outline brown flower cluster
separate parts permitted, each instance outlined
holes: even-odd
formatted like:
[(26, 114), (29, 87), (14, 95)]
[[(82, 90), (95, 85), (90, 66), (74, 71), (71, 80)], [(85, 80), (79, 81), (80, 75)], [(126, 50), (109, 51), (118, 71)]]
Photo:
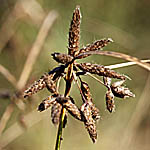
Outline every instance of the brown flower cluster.
[[(89, 56), (91, 54), (86, 54), (86, 52), (102, 50), (102, 48), (106, 46), (113, 41), (109, 38), (99, 40), (91, 44), (90, 44), (83, 48), (79, 49), (80, 28), (81, 16), (79, 6), (77, 6), (74, 12), (70, 27), (69, 34), (69, 41), (68, 54), (57, 53), (53, 53), (52, 56), (54, 60), (62, 64), (55, 68), (48, 73), (46, 73), (37, 81), (27, 89), (24, 93), (24, 97), (28, 97), (36, 93), (45, 88), (51, 93), (51, 96), (42, 101), (38, 108), (39, 111), (43, 111), (51, 106), (51, 113), (52, 121), (55, 125), (59, 124), (62, 108), (64, 108), (75, 118), (83, 122), (93, 142), (96, 142), (97, 136), (96, 125), (96, 121), (100, 119), (99, 110), (94, 104), (93, 101), (88, 83), (82, 80), (82, 76), (88, 74), (86, 73), (98, 75), (103, 77), (103, 84), (108, 90), (106, 93), (106, 107), (109, 112), (113, 112), (115, 108), (114, 101), (115, 96), (120, 98), (133, 97), (135, 96), (129, 89), (123, 86), (123, 84), (128, 76), (126, 76), (118, 73), (101, 65), (88, 63), (78, 63), (74, 62), (78, 59), (81, 59)], [(80, 108), (77, 107), (74, 100), (69, 94), (73, 79), (77, 83), (79, 88), (83, 103)], [(59, 79), (64, 79), (66, 82), (66, 87), (64, 95), (58, 92), (58, 85)], [(64, 125), (65, 128), (67, 121), (67, 114), (65, 114)], [(119, 81), (112, 83), (111, 78), (119, 79)]]

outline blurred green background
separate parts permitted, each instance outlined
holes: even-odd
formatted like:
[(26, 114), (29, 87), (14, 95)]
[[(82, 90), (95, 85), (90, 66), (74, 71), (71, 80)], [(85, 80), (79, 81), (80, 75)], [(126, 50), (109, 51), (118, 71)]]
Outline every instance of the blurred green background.
[[(67, 53), (69, 27), (73, 11), (77, 5), (80, 5), (82, 15), (80, 47), (99, 39), (109, 37), (113, 39), (114, 43), (103, 49), (108, 50), (125, 53), (129, 55), (144, 59), (150, 58), (150, 1), (146, 0), (136, 0), (128, 1), (122, 0), (118, 1), (114, 0), (109, 1), (103, 0), (47, 0), (0, 0), (0, 63), (12, 73), (18, 82), (26, 60), (41, 27), (44, 19), (51, 10), (55, 10), (59, 15), (50, 29), (39, 54), (28, 80), (28, 83), (32, 83), (36, 79), (37, 79), (45, 72), (59, 65), (51, 58), (51, 53), (58, 52)], [(127, 81), (126, 85), (135, 93), (136, 97), (123, 100), (115, 98), (116, 112), (111, 114), (106, 109), (104, 97), (107, 90), (94, 80), (86, 76), (84, 80), (88, 81), (95, 104), (100, 110), (101, 120), (97, 123), (98, 137), (97, 143), (93, 144), (83, 124), (68, 115), (68, 123), (63, 135), (62, 149), (67, 150), (100, 150), (118, 149), (139, 150), (150, 150), (150, 145), (149, 141), (150, 137), (150, 100), (149, 96), (150, 86), (149, 72), (138, 66), (131, 66), (116, 70), (131, 77), (132, 81)], [(35, 111), (36, 118), (29, 117), (25, 119), (31, 123), (39, 117), (41, 119), (26, 129), (18, 125), (14, 126), (15, 122), (20, 122), (20, 114), (23, 116), (29, 114), (34, 110), (36, 110), (39, 103), (48, 96), (48, 92), (45, 90), (29, 99), (23, 101), (27, 108), (22, 112), (16, 105), (0, 137), (0, 141), (6, 142), (7, 144), (1, 142), (0, 148), (6, 145), (3, 149), (8, 150), (18, 149), (27, 150), (43, 150), (54, 149), (56, 137), (57, 129), (51, 122), (50, 113), (50, 109), (42, 113)], [(84, 61), (106, 65), (117, 64), (125, 61), (120, 59), (104, 56), (95, 56), (95, 55), (82, 60)], [(17, 90), (13, 86), (0, 72), (0, 91), (7, 91), (12, 94)], [(11, 102), (10, 98), (0, 98), (0, 119), (2, 117)], [(76, 85), (73, 86), (71, 93), (79, 107), (81, 103), (81, 99)], [(64, 92), (64, 85), (61, 81), (61, 91)], [(9, 128), (9, 133), (4, 136)], [(17, 134), (22, 132), (22, 134)]]

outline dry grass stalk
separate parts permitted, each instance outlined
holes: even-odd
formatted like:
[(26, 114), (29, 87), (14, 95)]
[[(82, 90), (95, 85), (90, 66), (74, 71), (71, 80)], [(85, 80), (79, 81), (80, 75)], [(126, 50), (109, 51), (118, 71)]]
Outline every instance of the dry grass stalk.
[(2, 73), (4, 77), (16, 88), (18, 88), (16, 84), (17, 82), (15, 77), (10, 73), (8, 69), (7, 69), (3, 66), (0, 64), (0, 69), (1, 75)]
[[(119, 68), (126, 67), (134, 65), (136, 65), (136, 62), (124, 62), (126, 63), (121, 63), (107, 66), (105, 66), (106, 68), (113, 69)], [(146, 59), (148, 60), (139, 60), (143, 63), (149, 63), (150, 61), (150, 59)]]
[[(16, 123), (15, 123), (8, 128), (0, 137), (0, 149), (3, 149), (9, 144), (22, 134), (27, 130), (24, 130), (17, 121)], [(27, 128), (30, 128), (36, 124), (44, 118), (48, 116), (46, 114), (46, 116), (43, 114), (37, 114), (37, 111), (33, 110), (35, 111), (33, 111), (28, 114), (24, 116), (24, 121), (26, 124)]]
[(31, 72), (33, 66), (40, 52), (46, 38), (50, 29), (52, 26), (58, 15), (57, 12), (53, 11), (51, 11), (46, 17), (41, 27), (37, 37), (31, 49), (26, 61), (22, 72), (20, 78), (18, 82), (18, 86), (21, 90), (22, 89), (27, 81), (28, 78)]
[(12, 103), (9, 105), (8, 106), (5, 111), (2, 117), (0, 123), (1, 121), (0, 126), (0, 137), (2, 134), (3, 130), (4, 130), (9, 119), (14, 109), (14, 104)]
[(138, 65), (150, 71), (150, 65), (147, 63), (143, 62), (137, 58), (129, 55), (117, 52), (109, 51), (89, 51), (91, 52), (86, 52), (81, 54), (76, 57), (77, 60), (79, 57), (79, 60), (81, 56), (82, 58), (82, 55), (94, 54), (99, 55), (110, 56), (123, 59), (129, 61), (134, 62)]
[[(39, 25), (42, 21), (45, 15), (44, 11), (43, 10), (40, 6), (38, 2), (34, 0), (21, 0), (23, 1), (18, 0), (15, 5), (13, 9), (8, 16), (6, 20), (3, 24), (0, 30), (0, 53), (4, 47), (10, 39), (14, 34), (16, 31), (15, 26), (18, 20), (24, 17), (29, 16), (33, 22)], [(5, 37), (4, 35), (3, 33), (5, 33)]]

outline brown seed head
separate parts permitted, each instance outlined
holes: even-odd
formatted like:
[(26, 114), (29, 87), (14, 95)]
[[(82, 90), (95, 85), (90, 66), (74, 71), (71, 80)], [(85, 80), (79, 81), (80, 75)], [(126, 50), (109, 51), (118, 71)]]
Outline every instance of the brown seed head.
[(53, 94), (58, 95), (57, 89), (56, 86), (56, 82), (52, 80), (53, 76), (53, 74), (51, 74), (48, 76), (47, 77), (45, 80), (46, 86), (49, 91)]
[(111, 42), (113, 42), (112, 39), (108, 38), (109, 39), (103, 39), (93, 42), (95, 43), (89, 44), (85, 47), (81, 49), (78, 51), (78, 55), (76, 57), (79, 59), (81, 59), (91, 55), (92, 54), (87, 54), (79, 56), (82, 52), (83, 53), (91, 51), (102, 50), (102, 48), (109, 44)]
[(46, 87), (46, 85), (45, 81), (49, 75), (46, 73), (43, 75), (42, 76), (39, 80), (34, 82), (28, 89), (24, 91), (24, 98), (28, 97), (38, 92), (44, 88)]
[(92, 102), (91, 108), (92, 118), (96, 121), (100, 119), (99, 111), (98, 107), (97, 109), (93, 103)]
[(48, 96), (46, 99), (41, 102), (38, 108), (38, 112), (39, 110), (40, 112), (46, 110), (47, 109), (55, 103), (55, 98), (52, 98), (52, 96)]
[(86, 99), (87, 102), (88, 101), (92, 101), (91, 92), (90, 94), (90, 89), (87, 83), (82, 81), (81, 84), (81, 90), (84, 97), (83, 99), (82, 97), (83, 101), (84, 103)]
[(68, 42), (69, 40), (68, 54), (72, 56), (75, 56), (77, 51), (79, 50), (79, 46), (80, 32), (80, 24), (81, 20), (80, 22), (81, 17), (80, 10), (79, 6), (77, 6), (73, 14), (73, 15), (70, 27), (69, 33), (69, 37)]
[(66, 54), (58, 53), (57, 53), (50, 54), (54, 57), (52, 58), (59, 63), (63, 63), (64, 64), (72, 62), (73, 58), (72, 56)]
[(85, 103), (81, 106), (81, 108), (80, 109), (82, 113), (84, 116), (84, 121), (85, 127), (87, 130), (89, 134), (91, 139), (92, 139), (93, 143), (95, 143), (97, 139), (97, 135), (95, 122), (92, 116), (91, 104), (90, 106), (89, 102)]
[(115, 96), (121, 98), (134, 97), (135, 97), (135, 94), (134, 94), (127, 88), (123, 86), (121, 86), (115, 87), (111, 86), (111, 89), (114, 95)]
[(108, 90), (106, 93), (106, 107), (107, 109), (110, 113), (115, 111), (114, 98), (114, 96), (111, 90)]
[(85, 72), (90, 72), (88, 73), (96, 74), (100, 76), (104, 76), (107, 77), (120, 79), (124, 80), (126, 78), (125, 76), (118, 73), (110, 69), (104, 67), (104, 66), (96, 64), (86, 63), (79, 63), (81, 64), (76, 64), (78, 68)]
[(62, 105), (55, 101), (56, 102), (52, 105), (51, 112), (51, 116), (53, 124), (56, 125), (60, 122), (60, 116), (62, 108)]
[(91, 112), (92, 116), (95, 121), (100, 119), (99, 111), (98, 108), (96, 108), (92, 101), (93, 101), (91, 96), (90, 89), (87, 83), (83, 81), (81, 81), (81, 90), (83, 95), (82, 96), (83, 101), (84, 103), (88, 103), (89, 104), (91, 108)]
[(56, 101), (61, 104), (64, 108), (66, 108), (69, 113), (75, 118), (81, 121), (82, 120), (80, 111), (76, 105), (74, 103), (73, 99), (70, 97), (64, 97), (60, 96), (56, 98)]

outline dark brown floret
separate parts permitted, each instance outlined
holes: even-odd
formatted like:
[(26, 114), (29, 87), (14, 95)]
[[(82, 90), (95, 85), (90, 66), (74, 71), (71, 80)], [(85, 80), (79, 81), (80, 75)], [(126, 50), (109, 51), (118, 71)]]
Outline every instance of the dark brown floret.
[(79, 50), (79, 46), (80, 32), (80, 21), (81, 17), (80, 10), (79, 6), (77, 6), (73, 14), (73, 15), (69, 31), (69, 37), (68, 42), (69, 40), (68, 54), (72, 56), (75, 56), (77, 51)]
[(111, 90), (108, 90), (106, 93), (106, 106), (107, 110), (111, 113), (112, 111), (113, 113), (115, 109), (114, 100), (114, 96)]
[(85, 127), (87, 130), (89, 134), (91, 139), (92, 139), (93, 143), (95, 143), (97, 139), (97, 135), (95, 122), (92, 116), (92, 112), (90, 104), (87, 102), (88, 103), (84, 103), (81, 107), (80, 109), (82, 113), (84, 116), (84, 121)]
[(66, 97), (68, 98), (60, 96), (56, 98), (56, 101), (62, 105), (63, 107), (67, 109), (67, 110), (72, 116), (81, 121), (82, 119), (82, 117), (80, 111), (76, 105), (74, 103), (73, 99), (70, 97)]
[(82, 70), (82, 71), (91, 73), (92, 74), (96, 74), (100, 76), (104, 76), (107, 77), (120, 79), (125, 80), (126, 78), (125, 76), (118, 73), (110, 69), (104, 67), (104, 66), (96, 64), (86, 63), (79, 63), (81, 64), (77, 64), (77, 67)]
[(91, 92), (90, 94), (90, 89), (87, 83), (82, 81), (81, 84), (81, 90), (84, 97), (85, 98), (82, 97), (84, 103), (86, 101), (84, 100), (88, 101), (92, 101)]
[(50, 54), (52, 55), (54, 60), (55, 60), (59, 63), (63, 63), (64, 64), (72, 62), (73, 58), (72, 56), (66, 54), (58, 53), (52, 53), (54, 54)]
[(109, 39), (103, 39), (96, 41), (93, 43), (92, 44), (88, 44), (87, 46), (83, 48), (78, 51), (78, 54), (76, 57), (76, 58), (81, 59), (91, 55), (92, 54), (83, 55), (78, 57), (79, 54), (80, 55), (82, 53), (88, 52), (91, 51), (102, 50), (102, 48), (109, 44), (111, 42), (113, 42), (112, 39), (108, 38)]
[(45, 74), (41, 76), (41, 78), (37, 81), (34, 82), (28, 89), (24, 91), (24, 98), (28, 97), (38, 92), (44, 88), (46, 87), (46, 85), (45, 81), (49, 75), (46, 73)]
[(92, 102), (91, 108), (92, 118), (96, 121), (100, 119), (99, 110), (100, 109), (96, 108), (96, 107)]
[(53, 94), (58, 95), (57, 89), (56, 86), (56, 82), (52, 80), (53, 76), (53, 74), (52, 74), (48, 76), (47, 77), (45, 80), (46, 86), (49, 91)]
[(111, 86), (111, 89), (114, 95), (115, 96), (121, 98), (134, 97), (136, 96), (126, 87), (122, 86), (115, 87)]
[(87, 83), (83, 81), (81, 81), (81, 85), (82, 97), (84, 103), (87, 102), (88, 102), (91, 108), (92, 119), (93, 118), (95, 120), (99, 120), (100, 118), (99, 112), (98, 108), (96, 108), (92, 101), (93, 101), (91, 96), (90, 89)]
[(58, 124), (60, 120), (60, 116), (62, 108), (62, 105), (55, 101), (56, 102), (52, 105), (51, 110), (51, 116), (53, 124), (56, 125)]
[(38, 108), (38, 111), (43, 111), (47, 109), (55, 103), (55, 98), (52, 98), (52, 96), (48, 96), (46, 99), (41, 102)]

